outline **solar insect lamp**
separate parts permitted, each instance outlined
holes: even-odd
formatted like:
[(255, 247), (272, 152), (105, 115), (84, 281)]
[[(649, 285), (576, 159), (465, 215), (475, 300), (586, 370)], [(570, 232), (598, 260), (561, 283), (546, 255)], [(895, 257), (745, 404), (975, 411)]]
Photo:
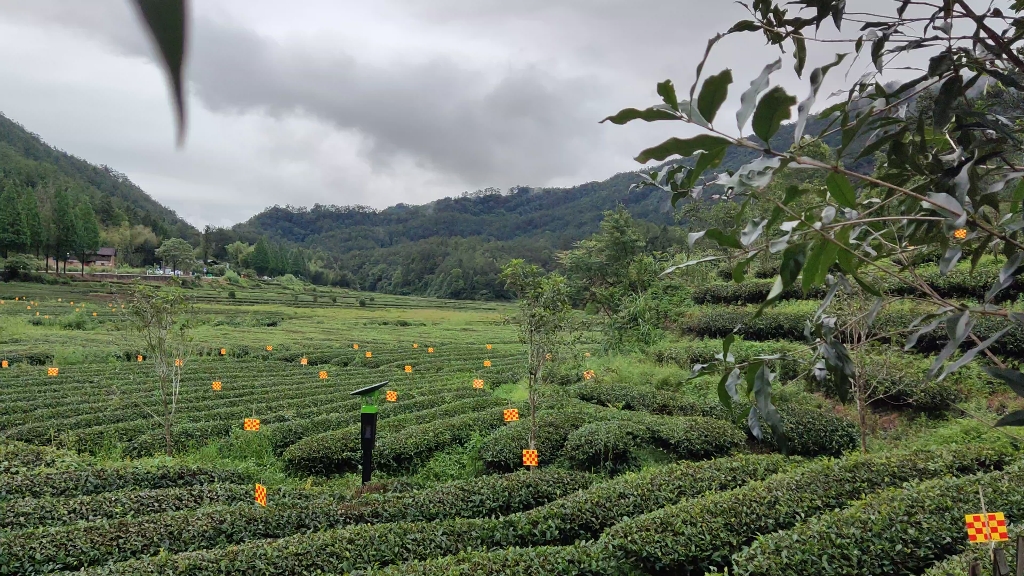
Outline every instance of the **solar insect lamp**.
[(362, 483), (366, 484), (370, 481), (373, 468), (372, 452), (375, 444), (378, 409), (378, 402), (380, 398), (380, 390), (387, 385), (388, 380), (380, 383), (369, 386), (354, 391), (349, 394), (362, 397), (360, 436), (361, 440), (362, 458)]

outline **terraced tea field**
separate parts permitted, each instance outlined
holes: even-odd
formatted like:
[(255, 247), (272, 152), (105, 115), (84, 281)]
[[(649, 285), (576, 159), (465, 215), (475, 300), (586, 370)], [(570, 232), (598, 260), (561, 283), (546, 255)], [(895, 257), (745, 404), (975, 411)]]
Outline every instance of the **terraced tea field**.
[[(524, 389), (524, 351), (505, 316), (513, 309), (503, 304), (451, 302), (324, 290), (300, 293), (273, 285), (247, 289), (192, 288), (198, 303), (197, 353), (185, 362), (181, 405), (173, 432), (175, 457), (161, 456), (165, 439), (150, 412), (158, 408), (151, 363), (117, 332), (120, 305), (109, 285), (77, 283), (70, 286), (0, 285), (0, 356), (8, 362), (0, 371), (0, 574), (84, 573), (89, 574), (698, 574), (725, 569), (741, 574), (945, 574), (970, 560), (962, 516), (977, 509), (977, 487), (984, 487), (987, 509), (1005, 512), (1013, 532), (1024, 511), (1024, 471), (1018, 450), (991, 432), (961, 434), (951, 441), (916, 441), (964, 424), (922, 425), (874, 445), (872, 455), (857, 455), (858, 429), (828, 399), (793, 385), (777, 394), (793, 456), (780, 456), (772, 439), (755, 443), (717, 401), (716, 380), (687, 378), (688, 368), (721, 350), (720, 340), (670, 339), (643, 357), (604, 357), (589, 334), (576, 354), (552, 360), (537, 416), (538, 469), (524, 470), (521, 456), (530, 436)], [(985, 401), (992, 383), (961, 380), (952, 395), (917, 378), (922, 359), (912, 357), (878, 363), (901, 366), (900, 377), (885, 373), (893, 394), (943, 408), (964, 398)], [(397, 396), (380, 407), (374, 484), (359, 490), (359, 400), (349, 392), (384, 380)], [(796, 342), (751, 339), (735, 343), (733, 354), (744, 357), (794, 349)], [(717, 309), (693, 320), (707, 323), (744, 309), (712, 304)], [(794, 366), (779, 360), (771, 368), (795, 379)], [(256, 483), (266, 488), (266, 507), (254, 502)], [(259, 418), (259, 431), (243, 431), (244, 418)], [(520, 421), (505, 422), (508, 408), (519, 409)]]

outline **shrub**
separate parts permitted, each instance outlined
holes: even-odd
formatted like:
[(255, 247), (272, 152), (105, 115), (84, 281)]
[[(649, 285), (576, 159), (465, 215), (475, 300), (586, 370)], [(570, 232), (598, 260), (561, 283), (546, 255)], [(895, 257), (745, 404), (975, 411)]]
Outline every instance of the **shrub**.
[(336, 295), (332, 295), (330, 298), (331, 302), (333, 303), (337, 303), (337, 297)]
[(196, 486), (218, 481), (240, 483), (246, 481), (240, 473), (229, 471), (223, 471), (186, 466), (147, 467), (138, 466), (121, 466), (112, 468), (87, 467), (65, 470), (6, 475), (0, 485), (0, 501), (16, 498), (30, 497), (34, 498), (82, 496), (125, 489), (147, 489)]
[(234, 289), (228, 291), (227, 295), (229, 299), (236, 299), (236, 293)]
[(749, 340), (763, 341), (768, 340), (803, 340), (805, 325), (816, 309), (815, 302), (798, 302), (800, 303), (780, 304), (768, 309), (757, 319), (753, 318), (756, 307), (696, 306), (685, 310), (676, 317), (676, 323), (681, 334), (709, 338), (723, 338), (735, 331), (736, 335)]
[(718, 403), (698, 402), (674, 393), (643, 386), (626, 386), (598, 380), (583, 381), (570, 389), (570, 393), (584, 402), (623, 409), (661, 414), (691, 416), (724, 416), (724, 410)]
[(979, 487), (984, 488), (986, 508), (1004, 512), (1008, 518), (1020, 518), (1024, 513), (1024, 493), (1019, 489), (1024, 483), (1024, 469), (1017, 467), (1011, 470), (962, 478), (939, 479), (872, 495), (846, 509), (825, 513), (789, 530), (760, 538), (747, 550), (734, 557), (735, 573), (768, 576), (812, 573), (826, 576), (853, 574), (864, 575), (917, 574), (937, 561), (960, 552), (970, 545), (964, 533), (964, 515), (978, 510)]
[(365, 307), (367, 304), (366, 298), (360, 297), (357, 302), (360, 307)]
[(551, 544), (567, 540), (571, 543), (580, 533), (592, 538), (624, 517), (641, 513), (708, 491), (729, 488), (755, 478), (764, 478), (781, 468), (785, 461), (781, 457), (765, 456), (717, 460), (703, 463), (668, 466), (640, 474), (625, 476), (558, 500), (534, 510), (494, 519), (463, 519), (423, 523), (383, 523), (295, 536), (278, 540), (170, 556), (161, 556), (100, 567), (86, 572), (95, 575), (132, 575), (147, 576), (181, 574), (208, 576), (250, 571), (253, 565), (260, 565), (262, 574), (341, 573), (489, 548)]
[[(789, 528), (805, 518), (845, 505), (867, 493), (916, 479), (975, 473), (982, 470), (999, 469), (1013, 459), (1011, 452), (974, 445), (938, 452), (895, 453), (878, 456), (852, 456), (845, 459), (817, 462), (799, 470), (725, 492), (710, 494), (625, 521), (608, 530), (603, 537), (606, 545), (627, 561), (650, 571), (699, 574), (730, 565), (729, 557), (757, 536)], [(818, 573), (793, 571), (786, 574)]]
[[(923, 572), (922, 576), (963, 576), (969, 574), (969, 569), (972, 562), (976, 561), (984, 565), (991, 562), (989, 547), (983, 546), (971, 546), (968, 550), (959, 554), (945, 559), (935, 564)], [(1015, 541), (1017, 537), (1024, 534), (1024, 529), (1018, 524), (1009, 528), (1009, 534), (1011, 541)], [(1007, 558), (1011, 574), (1015, 573), (1016, 567), (1013, 553), (1008, 553)]]
[(564, 447), (567, 458), (573, 466), (585, 470), (604, 470), (615, 472), (634, 467), (639, 465), (636, 448), (645, 444), (650, 440), (650, 430), (646, 427), (636, 423), (624, 420), (591, 423), (570, 433)]
[(0, 440), (0, 475), (26, 473), (40, 468), (61, 469), (73, 468), (82, 465), (82, 461), (72, 453), (48, 447), (44, 447), (7, 440)]
[[(781, 416), (788, 445), (788, 454), (800, 456), (840, 456), (845, 452), (859, 446), (859, 429), (855, 424), (825, 409), (812, 406), (780, 403), (777, 407)], [(778, 447), (768, 426), (762, 422), (763, 437), (762, 444), (776, 451)]]
[[(691, 296), (692, 302), (697, 305), (712, 304), (760, 304), (766, 300), (775, 280), (748, 279), (740, 283), (710, 283), (696, 286), (692, 289)], [(782, 292), (780, 300), (821, 299), (827, 290), (824, 286), (816, 286), (806, 295), (799, 286), (795, 286)]]
[[(765, 363), (784, 380), (794, 379), (807, 372), (804, 360), (808, 357), (805, 346), (798, 342), (788, 340), (756, 341), (737, 339), (730, 348), (730, 353), (738, 363), (746, 362), (757, 356), (767, 356), (782, 355), (787, 356), (778, 360), (770, 360)], [(723, 349), (721, 339), (685, 339), (673, 343), (651, 348), (648, 353), (651, 358), (660, 364), (674, 364), (687, 371), (691, 370), (694, 364), (710, 364), (716, 360), (716, 356), (721, 354)]]
[(479, 575), (512, 576), (533, 576), (540, 574), (555, 576), (613, 576), (633, 574), (629, 567), (623, 565), (603, 548), (591, 541), (567, 546), (548, 546), (525, 548), (511, 548), (500, 550), (476, 551), (418, 562), (412, 562), (369, 572), (353, 571), (352, 576), (360, 576), (371, 573), (386, 576), (410, 575), (415, 576), (475, 576)]
[[(537, 417), (537, 432), (535, 445), (539, 456), (540, 466), (550, 465), (558, 459), (570, 433), (588, 424), (597, 413), (597, 409), (586, 405), (576, 403), (555, 408), (538, 410)], [(480, 454), (486, 470), (498, 472), (508, 472), (522, 469), (522, 451), (528, 447), (530, 428), (528, 418), (524, 415), (523, 420), (501, 427), (484, 439)]]
[[(591, 479), (586, 475), (562, 471), (551, 471), (543, 473), (523, 473), (501, 477), (489, 477), (454, 483), (431, 489), (401, 495), (371, 496), (339, 506), (332, 495), (314, 492), (273, 490), (266, 509), (249, 506), (215, 507), (181, 513), (164, 514), (51, 529), (45, 533), (25, 532), (0, 535), (0, 546), (12, 551), (6, 558), (8, 565), (16, 566), (24, 573), (77, 568), (166, 552), (185, 552), (241, 543), (256, 539), (288, 537), (294, 534), (360, 523), (382, 524), (386, 522), (496, 516), (529, 509), (589, 486)], [(0, 573), (4, 573), (4, 560), (0, 560)]]

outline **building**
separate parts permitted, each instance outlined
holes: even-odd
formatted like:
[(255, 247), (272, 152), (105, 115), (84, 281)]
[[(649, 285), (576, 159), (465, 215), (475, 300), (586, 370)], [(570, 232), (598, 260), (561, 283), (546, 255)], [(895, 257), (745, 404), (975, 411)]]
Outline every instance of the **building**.
[[(117, 249), (109, 247), (101, 247), (94, 253), (87, 254), (85, 265), (97, 267), (116, 267), (116, 259)], [(70, 257), (67, 262), (69, 267), (74, 266), (80, 266), (81, 264), (76, 257)], [(55, 265), (51, 258), (51, 264)]]

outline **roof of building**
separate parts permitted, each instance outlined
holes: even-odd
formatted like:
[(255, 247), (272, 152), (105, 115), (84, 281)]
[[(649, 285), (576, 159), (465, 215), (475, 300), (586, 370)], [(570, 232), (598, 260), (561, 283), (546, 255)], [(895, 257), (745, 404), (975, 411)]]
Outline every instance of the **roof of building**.
[(100, 247), (96, 253), (96, 255), (101, 256), (116, 256), (116, 249), (111, 247)]

